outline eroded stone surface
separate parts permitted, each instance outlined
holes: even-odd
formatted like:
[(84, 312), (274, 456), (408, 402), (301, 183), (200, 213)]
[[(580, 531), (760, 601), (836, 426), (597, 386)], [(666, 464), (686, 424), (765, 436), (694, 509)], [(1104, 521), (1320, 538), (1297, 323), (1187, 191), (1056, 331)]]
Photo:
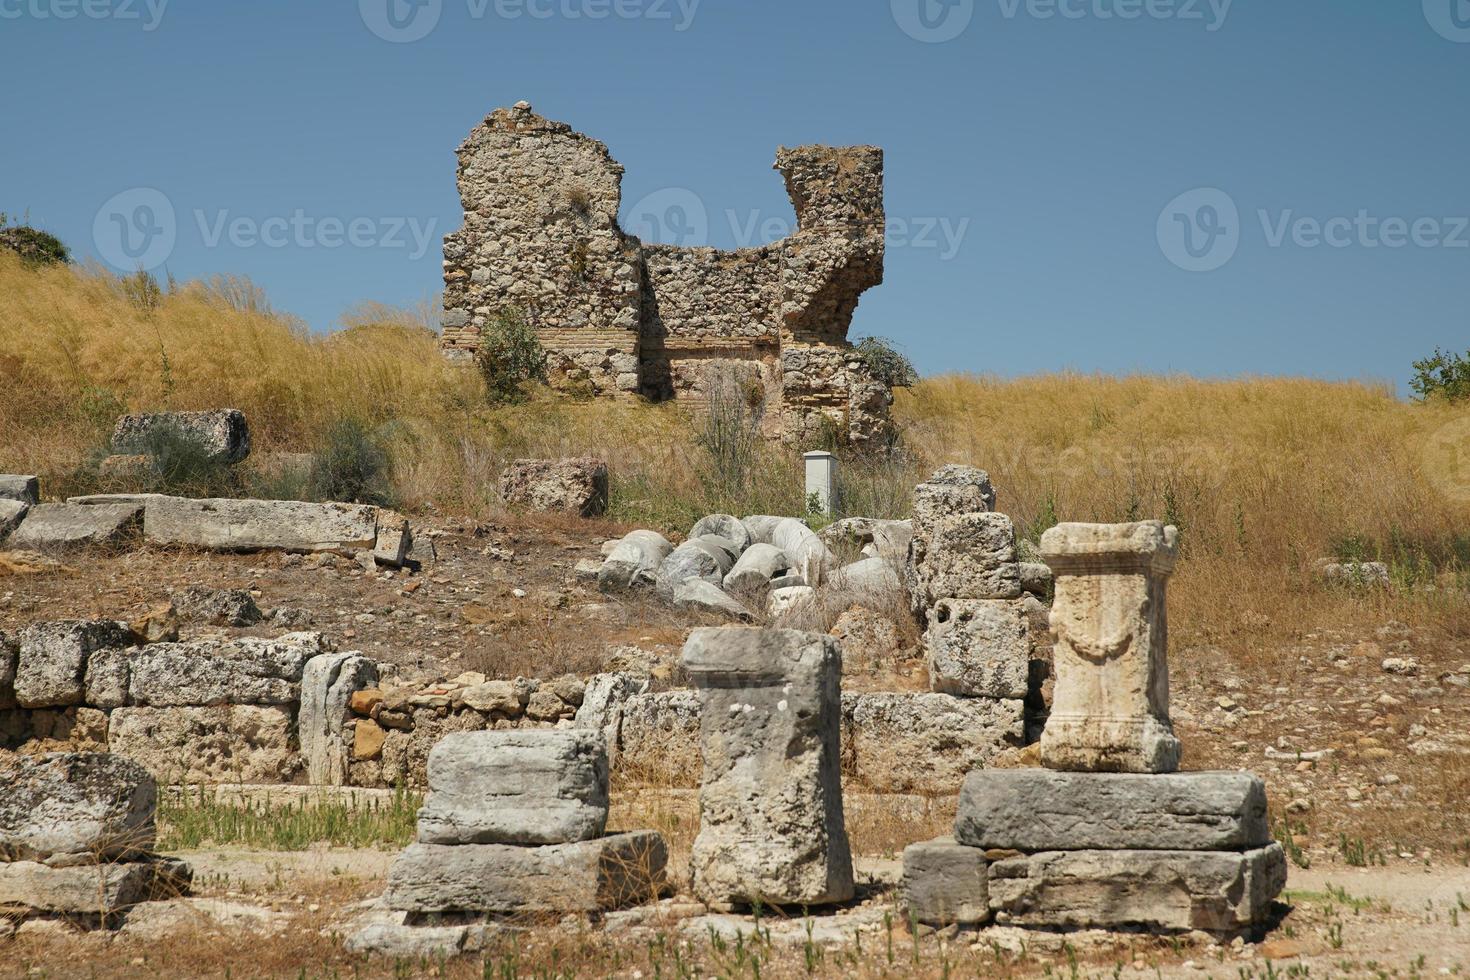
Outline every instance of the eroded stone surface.
[(154, 497), (147, 501), (143, 532), (150, 543), (168, 546), (191, 546), (214, 550), (241, 551), (272, 549), (307, 552), (330, 551), (351, 554), (374, 549), (377, 537), (377, 508), (363, 505), (288, 501)]
[(22, 708), (61, 707), (82, 704), (84, 695), (86, 663), (96, 650), (130, 646), (133, 636), (123, 623), (103, 621), (65, 621), (35, 624), (22, 629), (17, 636), (19, 651), (14, 687), (16, 699)]
[(0, 910), (7, 907), (46, 913), (108, 915), (156, 897), (172, 897), (187, 889), (192, 873), (185, 862), (152, 858), (146, 861), (58, 868), (27, 861), (0, 864)]
[(245, 414), (235, 408), (204, 412), (180, 412), (128, 415), (118, 418), (111, 440), (112, 451), (117, 454), (147, 454), (158, 445), (161, 439), (185, 439), (197, 445), (210, 459), (229, 464), (240, 463), (249, 456), (251, 445), (250, 434)]
[(940, 928), (951, 925), (969, 927), (986, 923), (991, 916), (988, 893), (988, 864), (983, 851), (958, 844), (953, 838), (942, 837), (934, 840), (912, 844), (903, 851), (903, 873), (900, 888), (902, 908), (919, 923)]
[(130, 660), (129, 703), (148, 706), (283, 705), (299, 700), (301, 675), (308, 660), (326, 651), (324, 638), (317, 633), (292, 633), (273, 639), (245, 637), (150, 645), (139, 650)]
[(295, 726), (291, 710), (280, 706), (224, 705), (216, 707), (122, 707), (110, 713), (108, 738), (111, 751), (143, 764), (162, 784), (199, 783), (290, 782), (301, 766), (294, 745)]
[(700, 693), (703, 772), (700, 797), (701, 825), (690, 859), (695, 896), (713, 907), (727, 909), (750, 904), (809, 905), (846, 901), (854, 891), (850, 850), (843, 821), (839, 755), (841, 654), (832, 638), (795, 631), (733, 628), (695, 630), (684, 647), (683, 662)]
[(56, 754), (39, 757), (15, 756), (0, 764), (0, 861), (28, 861), (55, 864), (73, 864), (126, 859), (151, 852), (155, 837), (156, 781), (138, 763), (110, 754)]
[(87, 506), (68, 502), (33, 505), (18, 527), (10, 536), (7, 543), (11, 548), (43, 551), (88, 546), (116, 546), (125, 543), (137, 530), (144, 509), (140, 504), (117, 503)]
[(33, 475), (23, 475), (5, 474), (0, 476), (0, 499), (17, 501), (30, 505), (39, 504), (39, 479)]
[(378, 670), (375, 662), (357, 653), (335, 653), (318, 655), (307, 661), (302, 671), (297, 727), (299, 744), (310, 784), (340, 786), (347, 782), (349, 758), (344, 734), (351, 696), (378, 683)]
[(1019, 600), (942, 599), (934, 605), (925, 638), (931, 690), (963, 697), (1023, 698), (1027, 695), (1031, 649), (1029, 624), (1024, 607)]
[(852, 755), (852, 772), (860, 783), (877, 792), (957, 793), (968, 771), (989, 762), (1001, 751), (1021, 744), (1024, 734), (1024, 706), (1021, 700), (965, 699), (943, 694), (876, 693), (844, 696), (844, 710), (848, 720), (843, 749)]
[(614, 593), (640, 587), (652, 587), (657, 569), (674, 548), (662, 535), (650, 530), (639, 530), (630, 533), (618, 541), (605, 560), (598, 575), (598, 586), (601, 591)]
[(604, 461), (590, 457), (557, 459), (517, 459), (507, 466), (500, 479), (499, 490), (502, 501), (540, 511), (566, 512), (589, 518), (601, 514), (606, 510), (608, 498), (608, 468)]

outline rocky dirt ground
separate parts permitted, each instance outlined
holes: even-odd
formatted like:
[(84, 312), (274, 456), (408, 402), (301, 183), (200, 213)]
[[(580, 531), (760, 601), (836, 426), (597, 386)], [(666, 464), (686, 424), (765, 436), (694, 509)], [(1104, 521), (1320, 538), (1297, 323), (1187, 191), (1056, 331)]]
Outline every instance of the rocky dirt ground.
[[(1251, 769), (1267, 779), (1274, 827), (1294, 859), (1284, 918), (1265, 943), (1234, 947), (1142, 937), (1046, 936), (991, 929), (981, 940), (926, 938), (914, 953), (901, 923), (892, 923), (892, 882), (903, 843), (941, 834), (952, 804), (904, 798), (849, 806), (853, 840), (871, 886), (865, 902), (815, 933), (841, 942), (808, 944), (803, 924), (775, 929), (761, 976), (808, 973), (1029, 975), (1400, 976), (1458, 973), (1470, 957), (1470, 934), (1459, 920), (1470, 913), (1470, 811), (1470, 649), (1443, 626), (1394, 621), (1328, 631), (1262, 622), (1252, 651), (1227, 653), (1176, 618), (1171, 655), (1174, 719), (1185, 746), (1185, 768)], [(250, 589), (267, 619), (240, 632), (269, 634), (310, 625), (411, 675), (481, 671), (492, 677), (589, 674), (632, 656), (654, 663), (660, 684), (678, 685), (677, 653), (693, 621), (654, 602), (611, 600), (575, 577), (574, 566), (626, 529), (605, 523), (543, 519), (514, 524), (446, 525), (434, 537), (439, 559), (419, 572), (364, 572), (351, 561), (270, 554), (226, 555), (139, 551), (111, 556), (78, 556), (47, 574), (16, 573), (0, 561), (0, 630), (42, 619), (100, 616), (128, 620), (187, 586)], [(676, 903), (605, 937), (569, 927), (512, 934), (474, 964), (366, 964), (341, 950), (356, 905), (380, 892), (391, 852), (308, 851), (187, 853), (199, 873), (196, 899), (158, 909), (116, 937), (59, 935), (34, 927), (0, 947), (0, 976), (446, 975), (513, 975), (537, 971), (654, 976), (751, 975), (751, 964), (709, 948), (709, 921), (690, 928)], [(622, 819), (667, 832), (678, 857), (697, 825), (692, 795), (644, 792), (620, 797)], [(918, 689), (925, 678), (916, 650), (908, 646), (885, 662), (845, 677), (849, 689)]]

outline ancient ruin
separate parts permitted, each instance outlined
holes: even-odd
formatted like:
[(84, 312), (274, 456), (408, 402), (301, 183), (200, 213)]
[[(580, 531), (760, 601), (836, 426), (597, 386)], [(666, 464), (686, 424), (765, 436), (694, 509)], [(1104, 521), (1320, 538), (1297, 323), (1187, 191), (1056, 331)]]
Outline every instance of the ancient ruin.
[(623, 170), (602, 143), (538, 115), (525, 102), (492, 112), (459, 149), (458, 182), (466, 223), (445, 239), (445, 306), (442, 347), (447, 357), (468, 359), (478, 348), (482, 331), (502, 314), (526, 317), (551, 355), (553, 379), (605, 395), (623, 394), (700, 403), (713, 385), (733, 380), (742, 397), (765, 401), (768, 432), (799, 444), (830, 435), (859, 446), (880, 446), (888, 437), (891, 394), (854, 355), (846, 335), (861, 292), (882, 282), (884, 253), (883, 158), (881, 148), (809, 146), (778, 150), (777, 161), (796, 212), (797, 233), (773, 244), (731, 252), (642, 242), (618, 226)]

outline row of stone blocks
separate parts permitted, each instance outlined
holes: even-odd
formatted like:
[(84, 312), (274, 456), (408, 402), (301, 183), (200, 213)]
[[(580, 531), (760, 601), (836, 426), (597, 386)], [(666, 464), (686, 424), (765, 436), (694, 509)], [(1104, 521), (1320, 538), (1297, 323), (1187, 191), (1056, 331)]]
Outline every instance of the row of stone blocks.
[(1286, 884), (1286, 858), (1280, 845), (1272, 841), (1267, 820), (1264, 784), (1250, 773), (1220, 772), (1159, 775), (1054, 772), (1046, 770), (976, 770), (966, 779), (952, 836), (912, 845), (904, 851), (903, 901), (912, 919), (927, 926), (973, 928), (990, 922), (1031, 927), (1137, 929), (1159, 932), (1198, 930), (1225, 935), (1243, 932), (1268, 920), (1271, 902)]
[(106, 754), (55, 754), (34, 758), (18, 757), (0, 766), (0, 915), (10, 919), (63, 917), (85, 926), (112, 926), (131, 908), (145, 901), (182, 895), (188, 888), (193, 874), (187, 863), (155, 855), (157, 786), (143, 767), (120, 757)]

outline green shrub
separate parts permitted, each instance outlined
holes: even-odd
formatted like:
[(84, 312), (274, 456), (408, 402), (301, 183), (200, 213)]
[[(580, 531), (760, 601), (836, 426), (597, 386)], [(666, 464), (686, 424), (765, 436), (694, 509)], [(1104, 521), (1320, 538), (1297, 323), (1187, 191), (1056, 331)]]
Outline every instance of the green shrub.
[(874, 378), (892, 388), (902, 387), (907, 388), (916, 385), (920, 379), (917, 370), (909, 359), (898, 351), (890, 341), (882, 337), (870, 336), (861, 339), (855, 346), (855, 352), (864, 363)]
[(148, 491), (180, 496), (201, 498), (234, 496), (239, 493), (239, 488), (235, 473), (229, 463), (215, 455), (213, 450), (199, 437), (175, 427), (158, 425), (147, 431), (138, 447), (138, 454), (147, 460), (142, 464), (147, 475)]
[(547, 355), (533, 328), (518, 310), (503, 311), (483, 329), (476, 358), (491, 400), (506, 403), (522, 401), (525, 397), (525, 385), (532, 382), (544, 383), (547, 379)]
[(1457, 402), (1470, 397), (1470, 356), (1447, 352), (1437, 348), (1432, 356), (1413, 362), (1415, 374), (1410, 383), (1410, 387), (1419, 397), (1421, 401), (1427, 401), (1434, 397), (1440, 397), (1451, 402)]
[(334, 424), (328, 431), (312, 462), (311, 493), (319, 500), (368, 504), (390, 507), (395, 506), (396, 497), (391, 480), (392, 462), (391, 454), (378, 434), (357, 419), (343, 419)]
[(54, 264), (70, 262), (70, 250), (55, 236), (24, 224), (12, 226), (8, 225), (8, 216), (0, 211), (0, 247), (16, 252), (27, 262), (35, 264)]

